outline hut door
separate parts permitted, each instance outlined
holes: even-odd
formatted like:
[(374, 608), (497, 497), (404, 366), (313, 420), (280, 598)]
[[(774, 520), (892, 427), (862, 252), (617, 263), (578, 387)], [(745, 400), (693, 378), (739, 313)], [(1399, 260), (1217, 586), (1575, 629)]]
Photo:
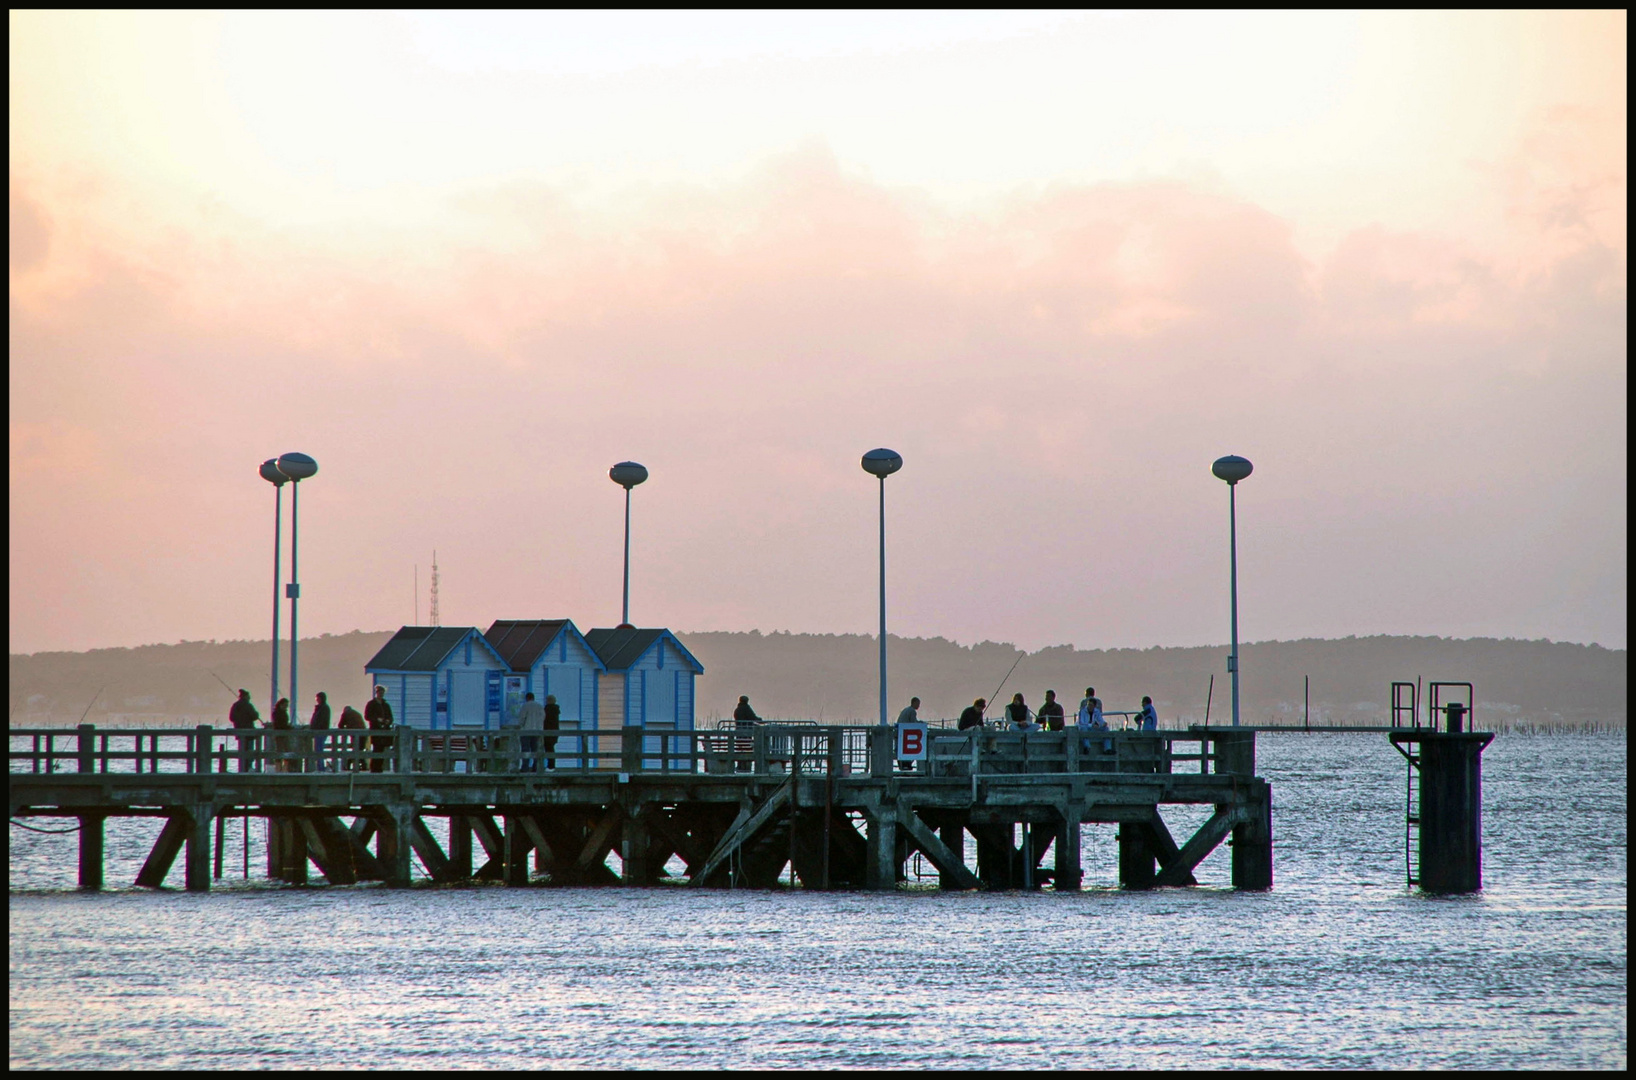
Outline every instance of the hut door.
[(503, 704), (503, 672), (489, 671), (485, 674), (486, 685), (485, 690), (485, 713), (484, 724), (485, 728), (500, 727)]

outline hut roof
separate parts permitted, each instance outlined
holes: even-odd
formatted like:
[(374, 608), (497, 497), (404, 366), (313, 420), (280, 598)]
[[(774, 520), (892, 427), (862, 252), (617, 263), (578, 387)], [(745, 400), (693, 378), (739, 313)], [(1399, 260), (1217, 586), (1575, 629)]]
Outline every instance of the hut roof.
[[(474, 627), (451, 627), (405, 626), (398, 631), (365, 666), (366, 670), (380, 670), (404, 672), (434, 672), (448, 656), (470, 636), (475, 635), (492, 652), (496, 652)], [(495, 653), (497, 659), (505, 660)]]
[(553, 620), (496, 620), (484, 635), (487, 641), (514, 672), (527, 672), (565, 630), (584, 641), (569, 619)]
[(668, 629), (621, 627), (592, 629), (584, 635), (587, 643), (598, 656), (609, 671), (627, 670), (634, 665), (661, 640), (668, 639), (681, 653), (697, 673), (703, 673), (703, 667)]

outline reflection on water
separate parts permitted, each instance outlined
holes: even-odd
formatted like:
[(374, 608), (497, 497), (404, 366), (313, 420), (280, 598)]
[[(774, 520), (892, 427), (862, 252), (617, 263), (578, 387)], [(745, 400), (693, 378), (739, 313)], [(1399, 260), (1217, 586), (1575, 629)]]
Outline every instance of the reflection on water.
[[(1224, 847), (1199, 868), (1200, 889), (1118, 892), (1112, 828), (1085, 828), (1087, 891), (1075, 894), (839, 894), (651, 889), (284, 887), (236, 880), (238, 845), (229, 846), (229, 886), (207, 895), (122, 889), (88, 897), (73, 893), (75, 838), (11, 830), (10, 1064), (14, 1067), (1043, 1067), (1624, 1067), (1626, 1062), (1626, 762), (1623, 735), (1498, 738), (1485, 755), (1485, 892), (1479, 897), (1428, 899), (1402, 889), (1402, 764), (1383, 737), (1282, 735), (1260, 739), (1261, 771), (1274, 785), (1276, 888), (1271, 894), (1232, 893)], [(110, 821), (108, 881), (131, 882), (158, 823)], [(1174, 833), (1189, 831), (1204, 814), (1166, 810)]]

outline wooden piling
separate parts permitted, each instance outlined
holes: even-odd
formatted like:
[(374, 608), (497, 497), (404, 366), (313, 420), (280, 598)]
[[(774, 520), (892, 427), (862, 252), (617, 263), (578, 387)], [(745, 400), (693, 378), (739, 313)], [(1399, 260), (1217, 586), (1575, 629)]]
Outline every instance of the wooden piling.
[(102, 815), (79, 815), (79, 889), (89, 891), (101, 890), (104, 885), (105, 819)]
[(1153, 887), (1157, 873), (1157, 861), (1146, 832), (1137, 822), (1121, 822), (1118, 827), (1118, 864), (1120, 885), (1124, 888), (1134, 890), (1145, 890)]

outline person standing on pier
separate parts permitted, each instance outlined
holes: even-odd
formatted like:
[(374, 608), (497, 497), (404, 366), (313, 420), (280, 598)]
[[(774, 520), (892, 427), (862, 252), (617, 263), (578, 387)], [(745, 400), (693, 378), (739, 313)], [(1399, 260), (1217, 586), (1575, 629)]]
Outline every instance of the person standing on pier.
[(531, 692), (527, 692), (523, 703), (518, 712), (518, 727), (520, 731), (520, 746), (523, 757), (522, 770), (526, 772), (533, 772), (538, 770), (537, 750), (539, 741), (544, 730), (545, 708), (535, 700), (535, 695)]
[[(361, 737), (353, 736), (339, 736), (340, 749), (345, 753), (346, 759), (345, 763), (347, 771), (354, 772), (359, 770), (359, 758), (356, 750), (361, 748), (363, 741)], [(353, 707), (349, 705), (343, 708), (338, 723), (338, 729), (350, 731), (367, 729), (367, 725), (362, 715)]]
[[(364, 717), (370, 729), (378, 731), (390, 730), (393, 726), (394, 718), (390, 704), (386, 699), (386, 690), (384, 686), (377, 685), (374, 689), (374, 696), (365, 708)], [(390, 748), (391, 739), (383, 736), (378, 736), (371, 739), (371, 748), (375, 755), (370, 762), (369, 771), (378, 773), (385, 771), (385, 758), (380, 756)]]
[(983, 724), (983, 713), (986, 708), (986, 699), (978, 698), (962, 712), (958, 724), (958, 730), (963, 731), (976, 728), (981, 728)]
[[(741, 734), (735, 741), (735, 754), (743, 754), (752, 753), (754, 747), (753, 738), (745, 737), (742, 733), (750, 732), (762, 721), (750, 705), (747, 695), (741, 695), (733, 714), (734, 726)], [(753, 761), (737, 761), (735, 765), (735, 771), (744, 772), (753, 771)]]
[[(543, 731), (556, 732), (560, 727), (561, 708), (555, 696), (548, 694), (545, 700), (542, 723)], [(544, 735), (542, 739), (542, 755), (545, 759), (545, 767), (552, 770), (555, 766), (555, 759), (551, 756), (557, 742), (557, 735)]]
[[(253, 730), (260, 719), (259, 713), (251, 702), (249, 690), (240, 688), (238, 692), (238, 698), (230, 708), (229, 721), (233, 728), (242, 731)], [(256, 736), (247, 734), (237, 735), (239, 743), (239, 773), (251, 772), (251, 756), (256, 748)]]
[[(901, 710), (896, 721), (897, 725), (918, 723), (918, 710), (922, 701), (917, 697), (912, 697), (908, 706)], [(899, 759), (898, 764), (899, 771), (913, 771), (913, 761)]]
[(1038, 714), (1041, 723), (1046, 730), (1057, 732), (1063, 731), (1065, 726), (1064, 711), (1062, 706), (1056, 699), (1056, 692), (1052, 690), (1046, 690), (1046, 699)]
[[(327, 701), (327, 694), (319, 691), (315, 696), (315, 705), (310, 721), (310, 728), (315, 732), (328, 731), (331, 726), (331, 709)], [(327, 748), (326, 735), (316, 734), (313, 737), (313, 750), (317, 763), (317, 771), (330, 771), (324, 758)]]
[[(274, 749), (277, 755), (275, 772), (293, 772), (293, 763), (289, 758), (291, 740), (289, 735), (282, 734), (273, 736)], [(280, 698), (274, 707), (270, 726), (276, 731), (289, 731), (292, 727), (290, 716), (290, 704), (287, 698)]]
[(1142, 708), (1135, 717), (1137, 729), (1148, 731), (1157, 731), (1158, 717), (1150, 696), (1143, 696), (1142, 701)]

